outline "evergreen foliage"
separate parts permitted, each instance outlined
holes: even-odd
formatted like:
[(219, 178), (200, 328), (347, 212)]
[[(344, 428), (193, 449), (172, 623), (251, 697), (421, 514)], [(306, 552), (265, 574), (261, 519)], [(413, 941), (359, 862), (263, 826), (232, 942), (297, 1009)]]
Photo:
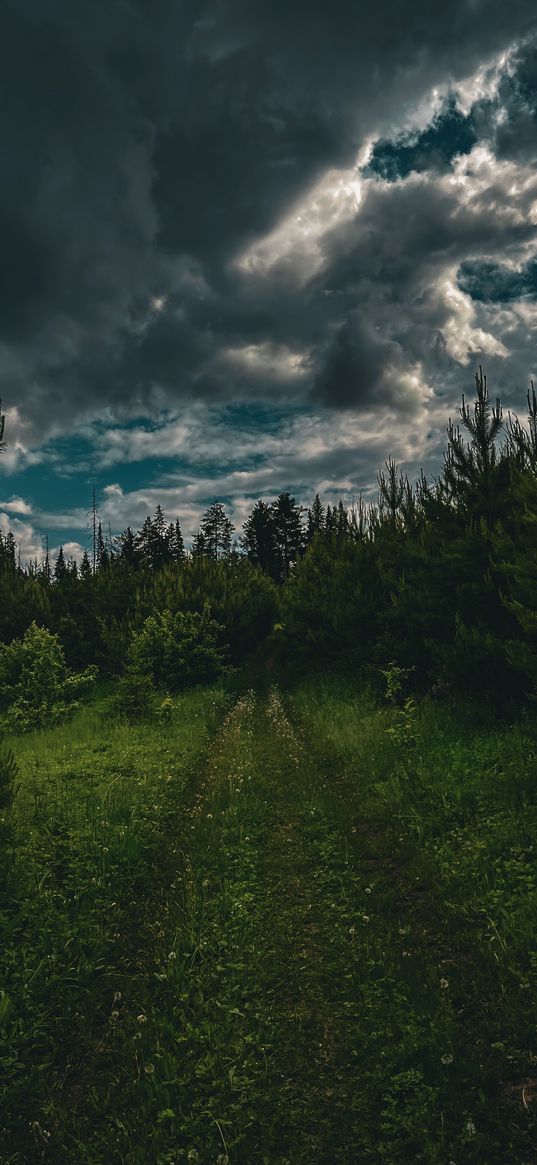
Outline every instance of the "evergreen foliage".
[(231, 550), (232, 534), (235, 528), (226, 513), (223, 504), (215, 500), (203, 515), (199, 533), (198, 553), (216, 561), (229, 555)]

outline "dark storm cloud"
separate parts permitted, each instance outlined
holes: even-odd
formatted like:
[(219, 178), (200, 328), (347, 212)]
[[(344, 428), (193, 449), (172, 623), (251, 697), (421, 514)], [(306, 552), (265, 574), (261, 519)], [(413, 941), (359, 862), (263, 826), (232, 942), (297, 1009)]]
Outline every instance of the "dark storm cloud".
[[(349, 236), (329, 239), (324, 276), (305, 285), (300, 303), (288, 268), (282, 265), (251, 278), (232, 266), (236, 256), (272, 229), (302, 193), (331, 167), (351, 166), (367, 134), (392, 139), (406, 113), (435, 86), (468, 75), (483, 59), (517, 39), (534, 18), (530, 0), (455, 2), (448, 6), (392, 0), (365, 7), (338, 0), (322, 6), (299, 0), (215, 0), (211, 3), (170, 0), (78, 0), (5, 0), (0, 43), (0, 144), (3, 177), (0, 192), (0, 362), (5, 396), (39, 427), (68, 423), (107, 404), (141, 409), (156, 389), (172, 399), (187, 395), (226, 398), (244, 390), (266, 394), (285, 389), (285, 358), (269, 345), (285, 345), (307, 354), (308, 376), (289, 381), (288, 389), (341, 407), (376, 392), (386, 380), (382, 370), (402, 362), (402, 343), (417, 351), (419, 325), (404, 312), (388, 333), (382, 322), (362, 318), (359, 296), (379, 273), (374, 302), (402, 302), (424, 269), (426, 252), (468, 251), (468, 233), (478, 248), (493, 221), (452, 227), (456, 211), (445, 194), (397, 206), (411, 223), (400, 222), (398, 239), (390, 224), (370, 216), (387, 208), (376, 196), (366, 203), (365, 229), (351, 222)], [(469, 144), (471, 129), (451, 112), (422, 141), (413, 163), (421, 169), (427, 151), (443, 165)], [(511, 82), (510, 97), (531, 112), (532, 64), (520, 55), (518, 88)], [(248, 344), (262, 349), (261, 357), (243, 366), (232, 354)], [(400, 155), (397, 164), (402, 175), (410, 160)], [(392, 250), (380, 239), (386, 225)], [(357, 231), (371, 235), (366, 245)]]
[(313, 390), (313, 399), (325, 403), (329, 401), (334, 408), (374, 402), (385, 375), (395, 345), (381, 338), (371, 330), (366, 321), (356, 312), (351, 312), (338, 330), (335, 338), (328, 348), (325, 358), (316, 377)]
[[(380, 386), (385, 402), (398, 399), (398, 377), (413, 367), (425, 371), (426, 381), (436, 388), (460, 380), (460, 365), (485, 353), (490, 367), (501, 354), (501, 343), (482, 326), (488, 321), (472, 317), (472, 305), (457, 299), (456, 274), (460, 261), (479, 253), (518, 252), (534, 239), (536, 229), (515, 203), (506, 202), (504, 189), (491, 161), (491, 172), (484, 180), (478, 168), (480, 184), (471, 199), (461, 203), (459, 187), (441, 179), (432, 182), (428, 175), (414, 175), (405, 182), (390, 184), (379, 182), (370, 185), (359, 214), (353, 222), (336, 228), (324, 238), (324, 266), (313, 282), (318, 294), (324, 293), (345, 318), (328, 351), (317, 351), (316, 358), (323, 366), (316, 379), (315, 398), (333, 406), (366, 407)], [(352, 341), (354, 310), (348, 304), (359, 302), (362, 306), (359, 341)]]

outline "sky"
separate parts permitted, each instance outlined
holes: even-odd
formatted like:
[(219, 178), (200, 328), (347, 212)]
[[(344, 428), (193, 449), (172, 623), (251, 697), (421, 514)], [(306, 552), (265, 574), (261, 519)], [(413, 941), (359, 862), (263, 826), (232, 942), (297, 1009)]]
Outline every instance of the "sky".
[(138, 527), (159, 502), (190, 538), (204, 509), (215, 497), (227, 505), (238, 531), (254, 501), (289, 489), (304, 505), (319, 491), (325, 503), (373, 495), (377, 471), (390, 454), (414, 477), (422, 466), (432, 475), (440, 466), (446, 426), (463, 393), (471, 395), (476, 366), (484, 365), (492, 394), (522, 416), (530, 378), (537, 377), (537, 16), (530, 0), (451, 0), (449, 5), (389, 0), (363, 5), (347, 0), (96, 0), (3, 0), (0, 46), (0, 380), (9, 446), (0, 463), (0, 531), (13, 530), (24, 558), (41, 555), (44, 536), (78, 558), (89, 541), (88, 518), (93, 482), (105, 532)]

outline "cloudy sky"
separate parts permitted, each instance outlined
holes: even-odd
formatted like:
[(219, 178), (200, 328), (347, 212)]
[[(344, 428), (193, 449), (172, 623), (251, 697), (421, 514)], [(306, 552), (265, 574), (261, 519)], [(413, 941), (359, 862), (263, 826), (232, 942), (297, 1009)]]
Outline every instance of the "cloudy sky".
[(413, 473), (438, 466), (447, 420), (482, 362), (492, 391), (521, 414), (530, 377), (537, 376), (537, 18), (530, 0), (454, 0), (438, 7), (427, 0), (381, 0), (365, 6), (346, 0), (96, 0), (3, 0), (0, 45), (0, 228), (0, 389), (7, 417), (8, 450), (0, 465), (0, 530), (13, 529), (24, 554), (39, 553), (43, 534), (77, 552), (86, 542), (92, 479), (105, 528), (138, 527), (157, 502), (190, 533), (213, 497), (227, 503), (239, 527), (253, 500), (289, 489), (307, 503), (318, 489), (327, 501), (370, 493), (382, 460), (391, 453)]

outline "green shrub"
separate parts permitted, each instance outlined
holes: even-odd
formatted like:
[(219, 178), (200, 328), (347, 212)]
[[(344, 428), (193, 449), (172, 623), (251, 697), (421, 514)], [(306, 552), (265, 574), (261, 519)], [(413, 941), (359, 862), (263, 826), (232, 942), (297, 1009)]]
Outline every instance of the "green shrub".
[(0, 700), (4, 707), (6, 728), (14, 732), (22, 732), (54, 723), (77, 705), (77, 699), (94, 683), (97, 672), (94, 667), (89, 667), (84, 673), (71, 674), (67, 667), (62, 646), (57, 636), (34, 622), (27, 630), (22, 640), (14, 640), (10, 645), (0, 644)]
[(226, 669), (223, 660), (224, 651), (218, 644), (218, 637), (222, 629), (211, 616), (207, 605), (202, 613), (180, 612), (174, 614), (167, 610), (148, 617), (139, 633), (134, 637), (130, 651), (130, 669), (151, 677), (157, 689), (174, 692), (199, 683), (211, 682)]

